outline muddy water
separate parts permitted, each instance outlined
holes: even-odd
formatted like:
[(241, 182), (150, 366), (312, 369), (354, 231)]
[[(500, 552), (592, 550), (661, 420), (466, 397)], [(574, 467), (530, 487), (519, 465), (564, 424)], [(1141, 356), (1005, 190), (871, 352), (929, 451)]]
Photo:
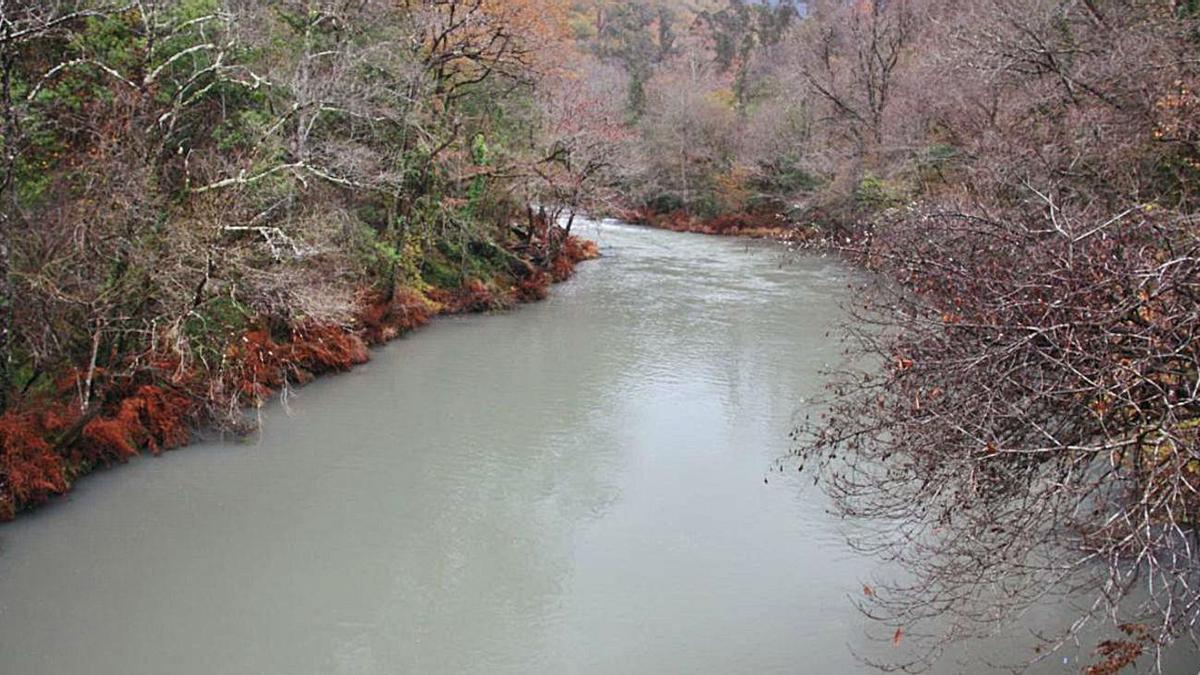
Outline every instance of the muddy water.
[(805, 259), (785, 265), (771, 246), (606, 224), (585, 233), (601, 242), (605, 255), (543, 303), (513, 313), (446, 320), (377, 352), (374, 362), (350, 374), (323, 380), (266, 409), (261, 434), (244, 442), (210, 442), (87, 479), (69, 499), (0, 529), (0, 673), (841, 673), (867, 670), (852, 654), (864, 646), (863, 621), (849, 602), (873, 567), (849, 554), (820, 494), (791, 475), (770, 474), (771, 461), (788, 451), (788, 433), (838, 350), (825, 335), (837, 320), (848, 271), (831, 260)]

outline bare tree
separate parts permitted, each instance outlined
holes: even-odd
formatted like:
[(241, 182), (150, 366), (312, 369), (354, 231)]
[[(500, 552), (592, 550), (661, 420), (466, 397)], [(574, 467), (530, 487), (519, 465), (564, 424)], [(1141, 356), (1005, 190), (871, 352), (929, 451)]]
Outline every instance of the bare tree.
[(985, 636), (1000, 622), (1016, 623), (1037, 602), (1083, 603), (1075, 623), (1043, 637), (1049, 650), (1012, 657), (1017, 666), (1051, 653), (1092, 624), (1112, 635), (1098, 646), (1094, 672), (1114, 672), (1148, 654), (1159, 656), (1179, 639), (1194, 641), (1200, 610), (1197, 517), (1200, 512), (1200, 395), (1197, 333), (1200, 268), (1194, 197), (1183, 175), (1191, 175), (1194, 106), (1185, 83), (1193, 80), (1192, 21), (1161, 5), (996, 0), (966, 9), (942, 6), (939, 23), (921, 36), (925, 57), (911, 66), (946, 96), (920, 105), (924, 118), (958, 154), (944, 183), (930, 185), (921, 199), (875, 218), (845, 251), (881, 275), (853, 301), (856, 325), (849, 329), (852, 368), (838, 376), (825, 418), (802, 430), (801, 457), (816, 464), (841, 512), (869, 524), (856, 544), (899, 562), (911, 577), (871, 588), (863, 609), (903, 635), (913, 651), (884, 665), (912, 670), (928, 664), (955, 641)]
[(800, 26), (802, 34), (794, 38), (808, 50), (795, 65), (811, 92), (824, 101), (829, 110), (827, 124), (841, 126), (853, 140), (858, 154), (865, 157), (877, 151), (884, 142), (885, 116), (891, 104), (901, 58), (915, 39), (915, 18), (910, 1), (886, 2), (876, 0), (849, 4), (835, 3), (819, 8), (817, 18)]
[(574, 74), (544, 83), (541, 100), (545, 131), (542, 141), (545, 146), (542, 158), (531, 165), (530, 170), (536, 178), (533, 188), (534, 201), (548, 209), (548, 220), (552, 223), (564, 222), (564, 235), (569, 236), (576, 217), (584, 213), (594, 213), (613, 209), (616, 200), (613, 191), (614, 161), (620, 157), (620, 150), (631, 137), (623, 122), (624, 114), (619, 95), (620, 80), (595, 61), (584, 60), (571, 70)]

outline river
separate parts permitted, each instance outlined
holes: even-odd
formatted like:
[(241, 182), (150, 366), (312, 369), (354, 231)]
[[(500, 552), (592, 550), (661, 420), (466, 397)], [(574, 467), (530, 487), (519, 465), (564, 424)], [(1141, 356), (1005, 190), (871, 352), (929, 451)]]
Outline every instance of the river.
[(240, 442), (214, 440), (87, 478), (67, 499), (0, 528), (0, 674), (304, 673), (869, 673), (853, 653), (865, 648), (865, 622), (850, 602), (877, 565), (851, 555), (821, 493), (803, 476), (771, 472), (772, 462), (789, 451), (788, 434), (822, 385), (821, 368), (839, 359), (839, 347), (826, 333), (837, 325), (849, 271), (833, 259), (806, 257), (786, 263), (772, 244), (662, 232), (606, 222), (584, 230), (605, 253), (545, 302), (508, 313), (447, 319), (377, 351), (372, 362), (349, 374), (323, 379), (265, 408), (260, 433)]

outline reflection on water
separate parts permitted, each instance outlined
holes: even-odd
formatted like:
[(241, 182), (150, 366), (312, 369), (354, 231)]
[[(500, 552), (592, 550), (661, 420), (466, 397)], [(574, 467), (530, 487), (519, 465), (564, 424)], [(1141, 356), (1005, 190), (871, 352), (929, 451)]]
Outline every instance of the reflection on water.
[(71, 499), (0, 529), (0, 673), (839, 673), (865, 670), (850, 653), (862, 640), (864, 622), (848, 601), (873, 567), (848, 553), (819, 493), (794, 477), (769, 473), (772, 460), (788, 452), (787, 438), (803, 400), (821, 391), (820, 369), (839, 354), (824, 334), (837, 323), (848, 271), (834, 261), (811, 257), (783, 265), (777, 250), (765, 244), (652, 231), (609, 223), (584, 232), (601, 242), (606, 258), (588, 265), (547, 302), (507, 314), (446, 320), (380, 351), (372, 363), (351, 374), (318, 382), (269, 409), (261, 435), (247, 442), (205, 444), (85, 480)]

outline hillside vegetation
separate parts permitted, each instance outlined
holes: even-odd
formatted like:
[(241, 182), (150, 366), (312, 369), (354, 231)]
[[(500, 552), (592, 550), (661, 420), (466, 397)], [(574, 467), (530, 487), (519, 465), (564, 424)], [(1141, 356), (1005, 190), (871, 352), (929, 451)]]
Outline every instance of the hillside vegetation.
[[(569, 234), (572, 216), (587, 205), (589, 184), (603, 166), (587, 154), (590, 124), (600, 128), (604, 113), (570, 98), (572, 50), (565, 7), (504, 1), (338, 2), (186, 0), (132, 3), (77, 0), (5, 4), (0, 11), (0, 95), (5, 153), (0, 171), (3, 237), (0, 243), (0, 520), (61, 492), (91, 468), (185, 443), (196, 424), (243, 427), (242, 411), (278, 389), (367, 359), (365, 347), (413, 329), (438, 313), (489, 310), (544, 297), (548, 283), (570, 276), (572, 265), (595, 251)], [(577, 108), (565, 124), (562, 105)]]

